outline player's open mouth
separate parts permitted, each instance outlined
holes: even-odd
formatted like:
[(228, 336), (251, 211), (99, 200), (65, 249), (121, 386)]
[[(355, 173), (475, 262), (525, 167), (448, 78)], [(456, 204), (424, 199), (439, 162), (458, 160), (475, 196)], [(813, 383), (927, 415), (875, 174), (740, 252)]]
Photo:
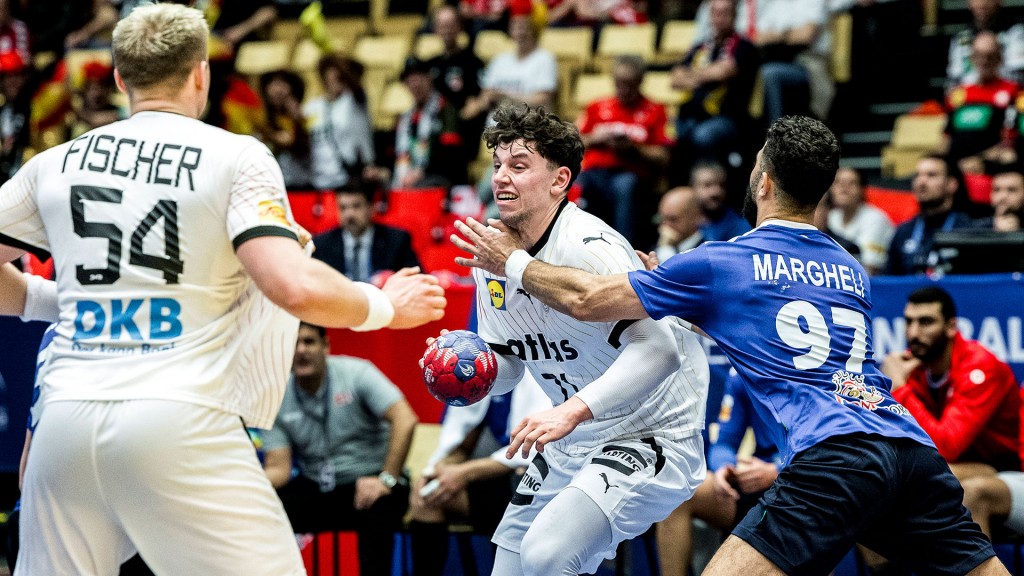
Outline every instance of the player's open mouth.
[(519, 197), (515, 194), (510, 192), (500, 192), (496, 194), (496, 199), (499, 201), (508, 201), (517, 199)]

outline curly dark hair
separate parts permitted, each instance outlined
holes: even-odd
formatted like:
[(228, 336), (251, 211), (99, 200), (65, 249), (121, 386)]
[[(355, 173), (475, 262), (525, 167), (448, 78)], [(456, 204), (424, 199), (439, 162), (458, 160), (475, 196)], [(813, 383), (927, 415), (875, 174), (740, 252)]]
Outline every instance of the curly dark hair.
[(805, 116), (786, 116), (775, 121), (769, 128), (762, 156), (762, 167), (783, 193), (783, 202), (791, 200), (793, 207), (805, 211), (813, 210), (834, 182), (841, 154), (839, 143), (832, 131), (819, 121)]
[(483, 136), (489, 149), (494, 151), (499, 145), (506, 146), (521, 140), (528, 149), (535, 151), (555, 167), (562, 166), (569, 168), (571, 175), (567, 189), (571, 186), (580, 172), (584, 148), (578, 129), (573, 123), (561, 120), (557, 115), (548, 112), (542, 107), (534, 107), (523, 103), (518, 104), (504, 104), (497, 108), (494, 114), (495, 125), (486, 129)]

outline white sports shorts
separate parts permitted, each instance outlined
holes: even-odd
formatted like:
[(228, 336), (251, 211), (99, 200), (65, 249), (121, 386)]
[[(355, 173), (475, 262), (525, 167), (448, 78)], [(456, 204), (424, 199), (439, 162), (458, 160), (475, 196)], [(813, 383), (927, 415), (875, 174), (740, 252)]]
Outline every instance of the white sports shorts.
[[(570, 456), (550, 446), (535, 457), (521, 481), (492, 539), (494, 544), (518, 554), (524, 536), (542, 509), (568, 486), (576, 487), (589, 496), (603, 511), (611, 527), (612, 543), (604, 550), (588, 560), (582, 571), (593, 574), (605, 558), (613, 558), (620, 542), (641, 535), (691, 497), (706, 476), (702, 437), (699, 433), (686, 439), (673, 441), (660, 438), (612, 441), (598, 446), (583, 456)], [(562, 518), (564, 532), (572, 534), (572, 518)]]
[(279, 576), (305, 573), (292, 529), (281, 503), (260, 466), (255, 450), (238, 416), (189, 403), (166, 400), (111, 401), (50, 401), (32, 439), (22, 497), (21, 549), (16, 568), (17, 576), (118, 575), (120, 565), (137, 551), (156, 574), (255, 575)]

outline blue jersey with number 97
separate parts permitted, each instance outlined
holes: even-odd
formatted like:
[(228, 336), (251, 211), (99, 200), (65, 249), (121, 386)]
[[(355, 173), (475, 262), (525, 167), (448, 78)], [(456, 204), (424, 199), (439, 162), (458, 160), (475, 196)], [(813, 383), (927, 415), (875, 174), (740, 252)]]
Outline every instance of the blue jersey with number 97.
[(746, 384), (755, 407), (766, 422), (776, 422), (773, 441), (783, 450), (786, 464), (796, 454), (831, 436), (860, 432), (910, 438), (931, 446), (932, 442), (907, 410), (890, 396), (890, 380), (881, 373), (873, 357), (868, 276), (859, 263), (830, 238), (810, 225), (774, 220), (728, 242), (711, 242), (672, 258), (653, 271), (630, 272), (630, 281), (650, 317), (678, 316), (695, 324), (716, 340)]

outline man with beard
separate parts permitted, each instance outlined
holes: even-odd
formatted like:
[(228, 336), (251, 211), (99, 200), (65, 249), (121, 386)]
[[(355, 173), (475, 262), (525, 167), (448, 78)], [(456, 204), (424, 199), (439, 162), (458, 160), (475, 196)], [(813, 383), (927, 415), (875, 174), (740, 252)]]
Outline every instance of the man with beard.
[(893, 397), (906, 407), (935, 443), (938, 450), (961, 480), (978, 475), (990, 475), (996, 471), (1020, 470), (1019, 443), (1019, 416), (1020, 400), (1018, 386), (1010, 367), (977, 342), (965, 339), (957, 329), (955, 303), (946, 291), (936, 285), (915, 290), (909, 295), (905, 309), (907, 350), (890, 353), (882, 365), (882, 371), (893, 380)]
[(912, 185), (913, 193), (919, 205), (920, 215), (898, 226), (889, 248), (886, 271), (886, 275), (907, 275), (927, 272), (939, 263), (939, 256), (931, 250), (935, 231), (948, 231), (971, 226), (971, 218), (966, 214), (954, 209), (954, 200), (960, 185), (959, 180), (952, 171), (953, 167), (944, 155), (928, 154), (918, 161)]
[[(499, 273), (554, 310), (587, 322), (674, 316), (692, 323), (714, 339), (742, 378), (757, 413), (768, 423), (784, 464), (775, 482), (733, 531), (704, 571), (705, 576), (744, 574), (828, 574), (858, 540), (913, 571), (951, 575), (1009, 574), (995, 556), (995, 551), (963, 507), (961, 486), (923, 429), (889, 393), (890, 383), (872, 358), (871, 294), (866, 272), (854, 258), (811, 224), (816, 207), (834, 179), (841, 154), (836, 136), (820, 122), (804, 117), (785, 117), (773, 123), (750, 176), (747, 203), (756, 207), (756, 229), (728, 242), (707, 242), (658, 266), (647, 256), (648, 270), (597, 276), (579, 267), (554, 266), (530, 255), (517, 241), (517, 234), (492, 220), (492, 229), (471, 219), (456, 225), (466, 240), (454, 237), (453, 242), (474, 257), (456, 259), (460, 264)], [(545, 447), (572, 430), (571, 413), (557, 412), (528, 417), (514, 430), (509, 452)]]

